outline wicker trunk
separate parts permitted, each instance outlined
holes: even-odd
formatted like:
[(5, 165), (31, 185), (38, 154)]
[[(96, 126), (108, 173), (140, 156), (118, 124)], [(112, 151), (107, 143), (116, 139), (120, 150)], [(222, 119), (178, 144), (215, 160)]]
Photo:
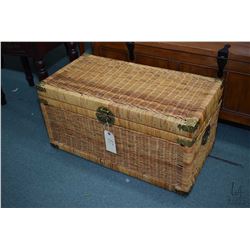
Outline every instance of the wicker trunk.
[[(49, 77), (38, 85), (38, 93), (43, 114), (51, 143), (64, 150), (130, 175), (172, 191), (189, 192), (204, 162), (212, 147), (215, 137), (222, 92), (222, 80), (192, 74), (179, 72), (115, 60), (89, 55), (85, 55), (76, 60)], [(110, 152), (105, 143), (104, 131), (114, 136), (115, 146), (115, 151)]]

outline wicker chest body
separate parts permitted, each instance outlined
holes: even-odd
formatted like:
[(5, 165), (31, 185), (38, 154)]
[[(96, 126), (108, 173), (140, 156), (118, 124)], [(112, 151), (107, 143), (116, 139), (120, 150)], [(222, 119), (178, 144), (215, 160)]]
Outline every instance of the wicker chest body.
[[(89, 55), (82, 56), (43, 81), (38, 87), (38, 93), (45, 122), (51, 143), (59, 148), (98, 163), (107, 167), (130, 175), (172, 191), (189, 192), (214, 143), (219, 109), (221, 104), (222, 86), (221, 80), (192, 74), (179, 72)], [(110, 133), (114, 137), (111, 143), (115, 143), (115, 152), (108, 151), (104, 133)]]

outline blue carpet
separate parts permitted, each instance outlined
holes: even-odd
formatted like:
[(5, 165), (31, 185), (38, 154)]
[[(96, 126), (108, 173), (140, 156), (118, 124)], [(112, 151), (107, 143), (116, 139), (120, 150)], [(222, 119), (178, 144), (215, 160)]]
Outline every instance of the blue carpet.
[[(186, 197), (162, 189), (139, 180), (111, 170), (63, 151), (55, 149), (50, 146), (46, 130), (37, 100), (36, 88), (29, 87), (25, 79), (24, 73), (17, 66), (11, 69), (2, 69), (2, 84), (7, 97), (8, 104), (2, 107), (2, 142), (2, 170), (1, 203), (2, 207), (250, 207), (250, 131), (242, 128), (238, 128), (227, 124), (219, 123), (217, 137), (211, 156), (207, 160), (197, 180), (191, 193)], [(69, 62), (62, 46), (46, 56), (46, 62), (49, 66), (49, 73), (53, 73)], [(7, 58), (6, 64), (13, 64), (14, 58)]]

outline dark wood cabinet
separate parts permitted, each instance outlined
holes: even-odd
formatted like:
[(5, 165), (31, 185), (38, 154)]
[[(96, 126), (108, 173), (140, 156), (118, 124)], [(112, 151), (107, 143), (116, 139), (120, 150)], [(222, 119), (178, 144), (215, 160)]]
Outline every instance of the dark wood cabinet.
[[(229, 43), (230, 45), (228, 62), (225, 68), (224, 73), (225, 85), (224, 89), (223, 102), (220, 114), (220, 118), (229, 121), (235, 122), (241, 124), (250, 126), (250, 43), (246, 42), (135, 42), (133, 51), (134, 55), (134, 62), (147, 65), (165, 68), (202, 75), (206, 76), (217, 77), (218, 66), (217, 63), (217, 54), (219, 49), (223, 48), (225, 44)], [(92, 44), (93, 53), (96, 55), (122, 60), (129, 61), (129, 57), (128, 48), (125, 42), (96, 42)]]
[[(38, 77), (40, 81), (48, 77), (48, 72), (45, 64), (43, 59), (46, 54), (51, 50), (58, 46), (63, 42), (1, 42), (1, 68), (5, 67), (4, 66), (4, 55), (8, 55), (19, 56), (21, 60), (26, 78), (30, 86), (34, 86), (34, 82), (32, 72), (29, 63), (28, 57), (31, 57), (33, 60), (38, 73)], [(73, 42), (65, 42), (64, 44), (68, 55), (70, 60), (71, 61), (75, 60), (78, 56), (77, 43)], [(5, 95), (1, 88), (1, 104), (4, 105), (6, 104), (6, 100)], [(83, 46), (81, 50), (84, 50)]]
[[(33, 77), (31, 71), (27, 57), (31, 57), (32, 58), (36, 67), (39, 79), (42, 80), (46, 78), (48, 74), (44, 61), (44, 57), (47, 53), (61, 44), (63, 42), (1, 42), (1, 50), (2, 56), (9, 55), (20, 56), (26, 77), (30, 85), (34, 85)], [(65, 42), (65, 47), (70, 60), (71, 61), (75, 60), (78, 56), (77, 48), (77, 44), (73, 42)]]

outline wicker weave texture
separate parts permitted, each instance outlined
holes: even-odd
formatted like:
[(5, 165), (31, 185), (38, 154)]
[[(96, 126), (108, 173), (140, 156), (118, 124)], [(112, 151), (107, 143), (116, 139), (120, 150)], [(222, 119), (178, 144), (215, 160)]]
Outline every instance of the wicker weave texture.
[[(146, 135), (154, 136), (160, 138), (173, 142), (177, 143), (179, 139), (185, 140), (189, 142), (192, 142), (192, 138), (187, 138), (183, 136), (177, 134), (171, 133), (167, 131), (154, 128), (150, 126), (146, 126), (141, 124), (136, 123), (126, 120), (115, 117), (115, 125), (126, 128), (126, 129), (133, 130), (138, 132), (142, 132)], [(48, 105), (60, 108), (61, 109), (83, 115), (93, 119), (96, 119), (96, 112), (94, 111), (83, 108), (63, 102), (58, 101), (44, 96), (42, 96), (41, 100), (46, 102)], [(201, 127), (204, 131), (204, 129), (208, 121), (207, 122), (202, 124)]]
[[(170, 190), (189, 192), (214, 142), (222, 93), (221, 80), (185, 73), (93, 56), (82, 56), (46, 79), (40, 86), (39, 97), (41, 101), (41, 106), (51, 143), (57, 145), (62, 149), (111, 168), (141, 179)], [(108, 127), (100, 123), (96, 117), (96, 110), (100, 107), (108, 108), (115, 116), (114, 125)], [(106, 151), (104, 140), (104, 129), (111, 131), (115, 137), (117, 149), (117, 155)], [(207, 142), (202, 146), (209, 124), (211, 129)]]
[(99, 163), (113, 169), (141, 179), (167, 189), (188, 192), (191, 188), (214, 141), (218, 115), (218, 109), (209, 122), (212, 128), (209, 140), (206, 145), (201, 146), (201, 142), (202, 134), (198, 137), (196, 143), (190, 148), (184, 147), (178, 144), (152, 136), (145, 135), (143, 131), (138, 132), (118, 126), (109, 127), (109, 130), (115, 135), (117, 147), (117, 154), (111, 153), (105, 150), (104, 138), (103, 133), (106, 127), (98, 122), (97, 120), (81, 114), (65, 110), (55, 106), (41, 104), (42, 109), (50, 139), (52, 143), (57, 145), (62, 149)]
[(83, 56), (73, 62), (46, 79), (43, 84), (46, 89), (45, 96), (94, 111), (100, 106), (106, 106), (119, 118), (173, 133), (182, 135), (191, 138), (195, 137), (201, 132), (202, 126), (194, 133), (180, 130), (178, 125), (194, 124), (198, 123), (203, 124), (207, 122), (217, 107), (222, 94), (221, 84), (221, 80), (197, 75), (152, 67), (94, 56)]

